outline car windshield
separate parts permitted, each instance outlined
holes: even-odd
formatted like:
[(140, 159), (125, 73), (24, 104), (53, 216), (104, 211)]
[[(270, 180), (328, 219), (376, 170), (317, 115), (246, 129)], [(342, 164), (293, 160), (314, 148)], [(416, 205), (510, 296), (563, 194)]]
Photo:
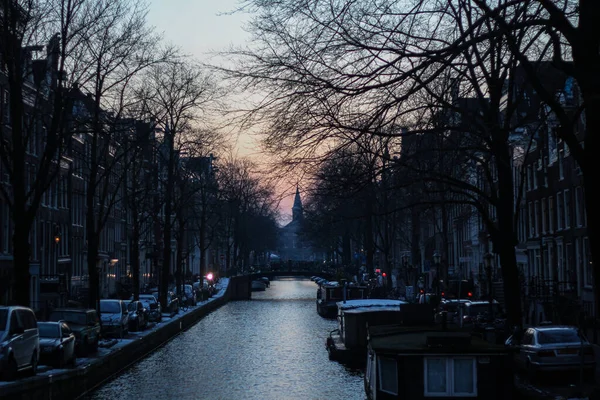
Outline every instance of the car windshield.
[(128, 311), (136, 311), (137, 309), (137, 304), (136, 302), (132, 302), (130, 303), (129, 303), (127, 307), (128, 309)]
[(4, 309), (3, 309), (1, 310), (0, 311), (0, 331), (2, 331), (6, 330), (7, 323), (8, 317), (8, 310)]
[(60, 336), (59, 324), (46, 323), (38, 323), (38, 325), (39, 333), (40, 337), (49, 338), (59, 338)]
[(86, 325), (87, 323), (86, 312), (59, 311), (55, 311), (51, 313), (49, 320), (54, 321), (58, 321), (63, 320), (76, 325)]
[(100, 311), (103, 313), (119, 314), (121, 311), (120, 304), (116, 301), (101, 301), (100, 306)]
[(537, 339), (539, 344), (546, 344), (569, 343), (580, 343), (583, 338), (578, 334), (577, 330), (573, 329), (555, 329), (549, 330), (538, 331)]
[(443, 305), (443, 308), (447, 311), (451, 312), (455, 312), (457, 310), (458, 306), (458, 304), (456, 303), (447, 303)]

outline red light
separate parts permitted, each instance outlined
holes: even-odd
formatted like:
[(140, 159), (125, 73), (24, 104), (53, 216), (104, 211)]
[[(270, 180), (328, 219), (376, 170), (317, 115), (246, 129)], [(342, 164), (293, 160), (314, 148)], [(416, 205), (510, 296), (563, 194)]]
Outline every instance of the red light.
[(422, 295), (424, 292), (424, 290), (421, 289), (420, 292)]
[(468, 292), (467, 295), (468, 297), (472, 297), (473, 296), (472, 292)]
[(376, 273), (380, 273), (381, 271), (378, 267), (375, 271)]
[(441, 295), (442, 297), (445, 296), (445, 292), (441, 292)]
[(208, 273), (206, 277), (208, 280), (212, 280), (213, 279), (213, 275), (212, 273)]
[(381, 275), (384, 277), (386, 277), (386, 273), (385, 272)]

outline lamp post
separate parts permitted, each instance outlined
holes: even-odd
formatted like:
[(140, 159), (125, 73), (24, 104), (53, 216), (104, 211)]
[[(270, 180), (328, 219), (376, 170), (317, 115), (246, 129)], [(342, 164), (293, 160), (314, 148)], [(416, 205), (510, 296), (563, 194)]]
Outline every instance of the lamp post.
[(54, 251), (54, 258), (59, 285), (59, 306), (64, 306), (65, 301), (66, 289), (66, 276), (63, 270), (59, 269), (59, 251), (60, 247), (61, 237), (60, 227), (57, 225), (55, 226), (54, 239), (55, 246)]
[(490, 310), (490, 317), (493, 321), (493, 296), (492, 273), (492, 262), (493, 256), (489, 252), (484, 255), (484, 263), (488, 285), (489, 306)]

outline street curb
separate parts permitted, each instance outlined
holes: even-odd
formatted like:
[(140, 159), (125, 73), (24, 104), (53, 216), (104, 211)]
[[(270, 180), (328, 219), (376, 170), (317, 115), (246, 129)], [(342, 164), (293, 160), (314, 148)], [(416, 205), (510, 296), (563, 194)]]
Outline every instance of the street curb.
[(114, 350), (105, 356), (94, 360), (91, 363), (50, 375), (40, 375), (23, 379), (0, 386), (0, 399), (5, 400), (21, 399), (41, 400), (64, 399), (76, 399), (93, 390), (164, 345), (174, 338), (194, 325), (206, 315), (222, 306), (229, 301), (229, 285), (222, 296), (215, 298), (174, 320), (167, 322), (156, 330), (134, 340), (130, 343), (118, 349)]

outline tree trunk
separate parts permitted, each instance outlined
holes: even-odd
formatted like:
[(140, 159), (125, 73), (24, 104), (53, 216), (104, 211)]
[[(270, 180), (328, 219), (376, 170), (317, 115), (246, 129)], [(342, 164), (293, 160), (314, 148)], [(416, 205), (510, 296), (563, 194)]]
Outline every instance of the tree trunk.
[(509, 296), (504, 296), (508, 322), (511, 327), (521, 327), (523, 323), (522, 319), (521, 294), (515, 247), (517, 242), (514, 226), (514, 185), (508, 144), (501, 133), (495, 132), (494, 136), (493, 151), (495, 156), (498, 175), (498, 198), (497, 209), (498, 230), (491, 236), (494, 242), (495, 252), (499, 253), (502, 272), (504, 291)]
[(183, 261), (183, 251), (185, 239), (184, 236), (185, 230), (185, 226), (183, 222), (181, 217), (179, 217), (178, 228), (178, 237), (176, 253), (176, 285), (179, 296), (181, 296), (185, 293), (183, 289), (184, 278), (182, 269)]
[(165, 196), (164, 230), (163, 233), (163, 261), (159, 292), (159, 299), (164, 310), (167, 309), (167, 295), (169, 283), (169, 279), (171, 264), (171, 253), (172, 223), (171, 219), (172, 209), (172, 195), (174, 183), (174, 132), (169, 132), (170, 137), (167, 138), (169, 145), (169, 152), (167, 178)]
[[(350, 234), (347, 228), (346, 229), (342, 238), (342, 264), (346, 267), (350, 266), (352, 258), (351, 251)], [(360, 264), (359, 267), (360, 269)]]
[(139, 244), (140, 240), (140, 230), (139, 221), (135, 213), (133, 219), (132, 233), (131, 242), (131, 261), (133, 292), (133, 300), (139, 300), (140, 288), (140, 248)]
[[(98, 238), (95, 231), (93, 229), (87, 236), (88, 245), (87, 256), (87, 261), (89, 280), (89, 290), (88, 307), (95, 309), (100, 313), (99, 300), (100, 302), (100, 272), (97, 267), (98, 253), (99, 253), (98, 246)], [(89, 216), (88, 218), (88, 224), (89, 222)]]
[(99, 227), (101, 216), (97, 215), (96, 204), (96, 191), (98, 186), (97, 182), (99, 165), (98, 160), (98, 135), (100, 131), (99, 116), (99, 104), (97, 95), (96, 102), (94, 124), (94, 132), (92, 136), (92, 140), (90, 152), (90, 168), (87, 186), (86, 197), (86, 233), (88, 256), (87, 260), (89, 279), (89, 307), (97, 310), (99, 316), (100, 315), (99, 298), (100, 300), (99, 275), (97, 265), (99, 250), (99, 238), (100, 232)]
[[(600, 198), (595, 187), (597, 184), (597, 177), (595, 169), (597, 154), (600, 125), (600, 115), (597, 113), (587, 112), (587, 131), (583, 153), (583, 161), (580, 165), (582, 170), (584, 183), (584, 195), (587, 220), (586, 222), (590, 257), (588, 268), (592, 268), (593, 280), (594, 302), (594, 317), (597, 321), (600, 315), (600, 272), (599, 265), (595, 262), (600, 259), (600, 237), (597, 230), (598, 224), (600, 223), (598, 209)], [(596, 103), (597, 108), (591, 107), (590, 110), (596, 110), (600, 109), (600, 98)]]
[(14, 218), (15, 224), (13, 236), (13, 259), (14, 283), (13, 290), (14, 302), (18, 305), (29, 307), (34, 305), (30, 305), (30, 279), (29, 264), (30, 258), (29, 227), (25, 224), (19, 224), (25, 219), (20, 215), (23, 211), (16, 212), (19, 207), (15, 203), (15, 213)]
[(202, 209), (200, 217), (200, 228), (198, 233), (199, 237), (198, 240), (200, 252), (199, 263), (199, 273), (202, 285), (203, 276), (207, 273), (204, 271), (204, 267), (206, 264), (206, 237), (205, 239), (206, 231), (206, 213), (204, 209), (204, 204)]
[(374, 262), (375, 248), (373, 238), (373, 223), (372, 216), (373, 212), (372, 207), (372, 198), (370, 194), (367, 194), (366, 203), (366, 208), (365, 227), (364, 236), (366, 255), (366, 266), (368, 274), (375, 274)]

